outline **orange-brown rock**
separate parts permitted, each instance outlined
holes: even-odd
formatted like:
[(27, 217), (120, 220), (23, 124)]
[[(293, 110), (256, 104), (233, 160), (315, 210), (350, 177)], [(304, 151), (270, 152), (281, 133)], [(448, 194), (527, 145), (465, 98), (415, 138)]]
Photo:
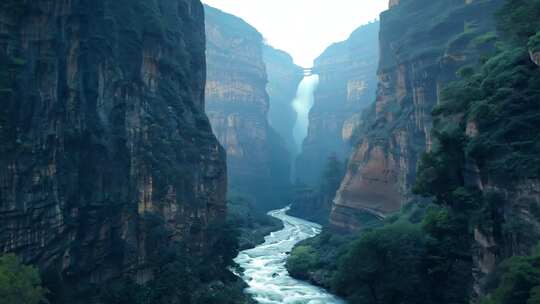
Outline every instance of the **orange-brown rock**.
[(269, 107), (269, 98), (266, 87), (268, 81), (263, 55), (263, 37), (256, 29), (239, 18), (205, 5), (207, 50), (207, 83), (205, 92), (206, 100), (206, 112), (210, 120), (214, 133), (227, 152), (227, 163), (230, 193), (246, 195), (256, 200), (256, 206), (263, 209), (272, 208), (286, 203), (279, 199), (280, 194), (289, 184), (289, 168), (290, 156), (284, 142), (269, 125), (268, 117)]
[[(400, 210), (402, 204), (412, 198), (411, 189), (415, 181), (418, 161), (422, 153), (429, 150), (432, 144), (430, 132), (432, 127), (431, 111), (438, 102), (440, 90), (455, 77), (456, 71), (466, 65), (476, 63), (479, 55), (490, 48), (490, 44), (473, 44), (468, 42), (476, 36), (462, 36), (465, 24), (473, 22), (477, 25), (476, 34), (480, 35), (494, 28), (493, 17), (484, 18), (483, 16), (491, 16), (502, 1), (491, 1), (476, 1), (463, 6), (463, 1), (390, 1), (392, 8), (381, 15), (380, 45), (381, 53), (378, 74), (379, 82), (375, 104), (363, 113), (364, 120), (357, 131), (358, 143), (349, 162), (348, 171), (336, 196), (331, 217), (332, 226), (354, 230), (358, 228), (358, 214), (366, 211), (381, 217)], [(447, 13), (444, 18), (431, 15), (438, 11)]]
[(351, 157), (349, 164), (349, 169), (335, 198), (331, 215), (330, 222), (333, 226), (350, 230), (362, 225), (356, 220), (358, 216), (350, 216), (358, 211), (370, 213), (382, 219), (387, 214), (394, 211), (400, 207), (400, 195), (397, 182), (398, 178), (397, 173), (397, 169), (398, 165), (391, 154), (387, 154), (382, 147), (376, 146), (371, 147), (368, 142), (364, 142), (361, 146)]

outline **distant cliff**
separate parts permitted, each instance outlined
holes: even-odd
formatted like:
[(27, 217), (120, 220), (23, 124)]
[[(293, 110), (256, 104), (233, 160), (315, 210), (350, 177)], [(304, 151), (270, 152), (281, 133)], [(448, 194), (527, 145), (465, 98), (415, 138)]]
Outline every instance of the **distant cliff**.
[(265, 44), (263, 51), (263, 58), (265, 63), (268, 76), (268, 81), (267, 90), (270, 100), (270, 106), (268, 116), (270, 124), (285, 141), (287, 148), (290, 151), (291, 159), (298, 153), (293, 135), (293, 131), (296, 120), (296, 113), (292, 105), (293, 101), (296, 96), (298, 86), (303, 78), (303, 72), (302, 68), (294, 64), (292, 57), (288, 54)]
[[(213, 236), (207, 228), (224, 217), (226, 182), (225, 154), (213, 134), (204, 111), (205, 51), (203, 9), (199, 0), (115, 1), (27, 1), (5, 0), (0, 5), (0, 97), (2, 104), (0, 115), (0, 252), (14, 252), (26, 262), (39, 265), (56, 303), (93, 303), (108, 281), (126, 276), (141, 284), (157, 280), (164, 269), (165, 259), (179, 254), (176, 246), (187, 246), (191, 257), (202, 256), (210, 249)], [(173, 304), (181, 301), (175, 294)]]
[(364, 112), (366, 119), (358, 130), (355, 140), (357, 144), (349, 161), (348, 170), (334, 201), (331, 222), (335, 227), (354, 229), (359, 227), (358, 216), (365, 211), (380, 216), (399, 210), (403, 202), (411, 198), (411, 189), (416, 179), (417, 166), (420, 155), (431, 148), (432, 110), (439, 100), (440, 89), (456, 78), (456, 72), (462, 67), (476, 63), (481, 55), (491, 49), (492, 43), (488, 32), (495, 30), (494, 13), (502, 2), (498, 0), (470, 1), (455, 0), (449, 1), (410, 0), (406, 1), (390, 1), (391, 9), (381, 14), (380, 46), (381, 52), (378, 74), (379, 82), (375, 104)]
[(303, 143), (302, 151), (296, 162), (296, 178), (310, 185), (318, 183), (327, 159), (334, 154), (343, 161), (348, 157), (351, 145), (350, 141), (356, 128), (363, 122), (360, 116), (360, 111), (374, 101), (377, 82), (376, 73), (379, 52), (378, 43), (379, 23), (375, 22), (363, 26), (354, 31), (347, 40), (330, 46), (320, 57), (315, 60), (314, 70), (320, 77), (319, 85), (314, 96), (314, 104), (309, 115), (309, 125), (308, 134)]
[(254, 198), (260, 208), (265, 209), (286, 204), (281, 200), (281, 195), (289, 185), (289, 170), (290, 158), (285, 142), (270, 126), (268, 121), (269, 97), (266, 88), (268, 78), (263, 57), (263, 37), (257, 30), (239, 18), (205, 5), (206, 15), (207, 59), (206, 112), (210, 119), (213, 131), (226, 150), (230, 193), (246, 195)]

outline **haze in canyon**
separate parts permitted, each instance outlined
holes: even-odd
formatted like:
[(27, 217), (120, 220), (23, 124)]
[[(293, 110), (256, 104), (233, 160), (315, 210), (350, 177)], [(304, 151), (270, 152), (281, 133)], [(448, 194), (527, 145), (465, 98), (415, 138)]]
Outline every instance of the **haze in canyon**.
[(0, 272), (0, 304), (540, 304), (540, 0), (194, 0), (3, 0), (0, 4)]

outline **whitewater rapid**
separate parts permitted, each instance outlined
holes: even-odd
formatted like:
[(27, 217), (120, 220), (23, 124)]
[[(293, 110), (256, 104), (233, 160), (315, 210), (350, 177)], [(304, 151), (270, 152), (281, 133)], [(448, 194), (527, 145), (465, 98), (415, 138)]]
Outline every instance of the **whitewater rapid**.
[(267, 236), (264, 243), (254, 248), (240, 252), (234, 261), (244, 270), (241, 276), (249, 286), (246, 290), (258, 303), (265, 304), (343, 304), (346, 303), (322, 289), (302, 281), (297, 280), (290, 277), (285, 267), (286, 259), (289, 253), (298, 242), (318, 235), (321, 231), (321, 225), (286, 215), (288, 208), (268, 212), (269, 215), (282, 221), (284, 228)]

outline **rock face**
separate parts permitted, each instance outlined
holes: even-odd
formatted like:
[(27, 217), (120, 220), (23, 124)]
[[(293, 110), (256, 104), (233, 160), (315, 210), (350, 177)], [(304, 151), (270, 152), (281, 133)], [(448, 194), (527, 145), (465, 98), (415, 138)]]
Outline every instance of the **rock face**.
[(389, 4), (389, 8), (391, 8), (395, 6), (399, 5), (400, 1), (401, 0), (390, 0)]
[(362, 122), (359, 112), (374, 101), (377, 81), (376, 76), (377, 63), (379, 59), (378, 52), (378, 43), (379, 23), (375, 22), (361, 27), (351, 34), (348, 40), (330, 46), (315, 62), (314, 70), (319, 76), (319, 86), (315, 92), (314, 103), (309, 115), (309, 125), (308, 134), (303, 143), (302, 153), (298, 158), (296, 164), (296, 177), (305, 183), (312, 185), (318, 183), (327, 158), (335, 153), (339, 159), (343, 160), (348, 157), (351, 146), (350, 142), (356, 129)]
[[(207, 238), (206, 228), (213, 220), (223, 218), (225, 210), (226, 172), (224, 152), (213, 135), (204, 110), (204, 93), (205, 73), (203, 8), (199, 0), (115, 1), (25, 1), (7, 0), (0, 3), (0, 55), (3, 72), (7, 66), (9, 74), (3, 79), (1, 129), (0, 180), (0, 252), (15, 252), (27, 262), (37, 264), (46, 272), (58, 275), (66, 293), (77, 293), (90, 284), (100, 284), (127, 273), (141, 283), (151, 280), (156, 266), (148, 261), (158, 246), (153, 234), (160, 230), (166, 241), (184, 240), (195, 253), (205, 249)], [(83, 300), (73, 299), (68, 303), (78, 303)]]
[(536, 65), (540, 66), (540, 51), (534, 51), (536, 52), (531, 51), (530, 54), (531, 59)]
[(267, 45), (263, 47), (263, 58), (266, 65), (266, 69), (268, 76), (268, 81), (267, 90), (270, 100), (270, 106), (268, 116), (269, 122), (273, 129), (285, 140), (287, 148), (291, 153), (292, 158), (296, 156), (297, 151), (293, 135), (293, 131), (297, 116), (292, 104), (296, 95), (298, 86), (303, 78), (303, 72), (302, 68), (294, 64), (292, 57), (287, 53)]
[(278, 196), (289, 183), (289, 156), (284, 142), (268, 124), (269, 98), (266, 90), (267, 80), (266, 68), (263, 59), (263, 39), (259, 32), (241, 19), (206, 5), (207, 62), (206, 113), (210, 119), (213, 131), (226, 150), (230, 192), (249, 196), (255, 198), (259, 207), (266, 209), (282, 204)]
[(485, 53), (492, 45), (485, 39), (474, 39), (494, 29), (494, 12), (500, 4), (501, 0), (466, 2), (460, 0), (444, 1), (410, 0), (394, 5), (397, 1), (391, 1), (392, 9), (381, 15), (380, 45), (381, 55), (378, 73), (379, 82), (375, 104), (363, 113), (366, 119), (357, 132), (357, 145), (349, 162), (348, 171), (336, 196), (330, 221), (337, 228), (354, 229), (359, 227), (358, 218), (359, 214), (366, 211), (380, 216), (400, 210), (401, 204), (411, 198), (411, 188), (415, 181), (417, 163), (421, 154), (430, 148), (431, 143), (430, 132), (432, 125), (431, 111), (437, 103), (440, 89), (455, 78), (456, 72), (462, 67), (476, 63), (480, 54)]
[[(475, 266), (473, 270), (474, 282), (474, 297), (479, 298), (485, 295), (488, 284), (489, 275), (495, 272), (502, 261), (506, 258), (514, 256), (523, 256), (530, 255), (532, 250), (537, 244), (540, 228), (540, 219), (538, 211), (540, 204), (540, 180), (536, 179), (520, 180), (515, 186), (509, 187), (496, 186), (488, 182), (480, 185), (484, 193), (496, 193), (501, 194), (501, 206), (491, 215), (493, 220), (502, 226), (519, 225), (528, 232), (526, 236), (521, 236), (511, 228), (501, 229), (493, 229), (489, 231), (483, 231), (478, 226), (474, 231), (474, 239), (475, 243), (473, 257)], [(485, 172), (477, 172), (482, 175)]]

